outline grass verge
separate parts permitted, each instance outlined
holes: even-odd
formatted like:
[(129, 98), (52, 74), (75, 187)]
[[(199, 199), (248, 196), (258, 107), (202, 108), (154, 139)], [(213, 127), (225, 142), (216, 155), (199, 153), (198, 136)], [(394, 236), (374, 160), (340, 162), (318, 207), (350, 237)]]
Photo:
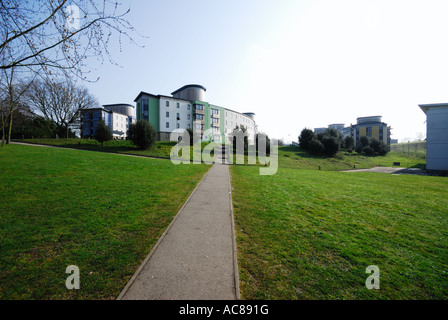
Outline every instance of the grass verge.
[[(176, 166), (166, 160), (126, 157), (111, 154), (64, 149), (34, 147), (18, 145), (11, 145), (0, 149), (0, 253), (0, 299), (114, 299), (123, 288), (209, 167), (203, 164)], [(65, 286), (65, 268), (70, 265), (77, 265), (80, 270), (81, 290), (67, 290)]]
[[(313, 171), (282, 168), (273, 176), (260, 176), (258, 168), (246, 166), (232, 166), (231, 171), (241, 293), (243, 299), (448, 299), (448, 201), (448, 179), (442, 177)], [(365, 272), (368, 265), (377, 265), (380, 270), (380, 290), (369, 290), (364, 286), (368, 276)]]

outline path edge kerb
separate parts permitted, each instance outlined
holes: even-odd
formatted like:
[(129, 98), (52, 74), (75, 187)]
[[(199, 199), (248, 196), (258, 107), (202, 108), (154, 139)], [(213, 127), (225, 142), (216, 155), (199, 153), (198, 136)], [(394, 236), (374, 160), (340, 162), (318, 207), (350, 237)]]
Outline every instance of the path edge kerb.
[(228, 173), (229, 177), (228, 182), (229, 180), (229, 198), (231, 215), (230, 220), (231, 218), (232, 238), (233, 254), (234, 274), (235, 294), (236, 300), (241, 300), (239, 282), (239, 271), (238, 266), (237, 249), (236, 236), (234, 218), (233, 202), (232, 195), (232, 188), (230, 168), (229, 167)]
[(121, 292), (117, 297), (116, 300), (122, 300), (122, 299), (144, 267), (155, 252), (162, 241), (172, 226), (179, 216), (190, 199), (209, 173), (212, 166), (211, 165), (206, 173), (190, 194), (189, 196), (177, 213), (171, 222), (159, 238), (158, 240), (144, 260)]

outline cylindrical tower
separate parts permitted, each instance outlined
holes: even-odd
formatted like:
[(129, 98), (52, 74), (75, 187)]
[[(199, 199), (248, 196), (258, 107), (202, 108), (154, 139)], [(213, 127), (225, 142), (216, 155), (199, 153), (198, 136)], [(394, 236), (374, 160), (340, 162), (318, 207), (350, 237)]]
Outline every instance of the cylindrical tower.
[(171, 93), (174, 98), (176, 98), (193, 101), (196, 100), (201, 101), (205, 101), (205, 94), (206, 88), (200, 85), (194, 84), (190, 84), (185, 86), (184, 86)]

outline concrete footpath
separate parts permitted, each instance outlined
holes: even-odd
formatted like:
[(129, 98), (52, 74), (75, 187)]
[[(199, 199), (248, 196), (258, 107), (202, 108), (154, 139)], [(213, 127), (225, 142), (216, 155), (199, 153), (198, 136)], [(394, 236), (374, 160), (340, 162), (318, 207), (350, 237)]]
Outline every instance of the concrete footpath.
[(417, 168), (413, 168), (393, 167), (373, 167), (375, 168), (365, 169), (359, 169), (345, 170), (340, 172), (375, 172), (380, 173), (399, 174), (407, 174), (422, 175), (426, 175), (428, 174), (424, 170)]
[(135, 274), (117, 298), (119, 300), (163, 299), (192, 300), (228, 300), (239, 299), (239, 289), (235, 239), (233, 224), (229, 170), (227, 165), (216, 163), (212, 167), (191, 195)]

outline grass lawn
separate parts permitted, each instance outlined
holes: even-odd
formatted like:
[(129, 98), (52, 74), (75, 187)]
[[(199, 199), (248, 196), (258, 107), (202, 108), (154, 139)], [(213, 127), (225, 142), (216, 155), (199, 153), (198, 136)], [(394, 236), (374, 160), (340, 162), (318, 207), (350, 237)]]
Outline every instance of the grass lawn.
[(407, 155), (395, 152), (390, 152), (385, 156), (370, 156), (360, 155), (356, 153), (350, 153), (343, 151), (339, 152), (336, 157), (329, 157), (313, 155), (295, 146), (285, 146), (283, 147), (279, 147), (278, 157), (279, 167), (286, 168), (306, 169), (315, 170), (321, 165), (321, 170), (327, 170), (331, 171), (340, 170), (358, 169), (371, 168), (377, 166), (381, 166), (392, 167), (394, 162), (400, 162), (400, 166), (405, 167), (420, 167), (425, 168), (426, 160), (418, 157), (407, 156)]
[[(125, 154), (142, 156), (159, 158), (170, 159), (170, 155), (174, 155), (172, 150), (176, 143), (171, 141), (156, 141), (153, 147), (147, 150), (142, 150), (132, 144), (132, 142), (128, 140), (112, 140), (104, 142), (103, 147), (96, 139), (60, 138), (62, 139), (34, 139), (14, 140), (17, 142), (22, 142), (36, 144), (49, 145), (69, 148), (104, 152)], [(194, 160), (193, 147), (190, 147), (190, 160)], [(201, 152), (208, 143), (203, 142), (201, 144)], [(179, 156), (183, 155), (179, 148)]]
[[(247, 166), (232, 166), (231, 171), (241, 293), (243, 299), (448, 299), (448, 179), (443, 177), (380, 174), (376, 173), (351, 173), (280, 168), (274, 176), (260, 176), (258, 168)], [(380, 270), (380, 290), (369, 290), (364, 286), (368, 275), (365, 269), (370, 265), (377, 265)]]
[[(16, 145), (8, 145), (0, 151), (0, 299), (113, 299), (118, 295), (209, 167), (203, 164), (175, 166), (168, 160), (140, 158), (103, 153), (64, 149), (45, 148)], [(77, 265), (80, 270), (81, 290), (68, 290), (65, 286), (65, 268), (70, 265)]]
[[(129, 154), (152, 157), (165, 158), (170, 158), (170, 153), (172, 148), (177, 143), (168, 141), (165, 142), (161, 141), (157, 141), (152, 149), (148, 150), (141, 150), (137, 147), (133, 145), (131, 141), (125, 140), (113, 140), (104, 142), (103, 148), (97, 140), (93, 139), (86, 139), (70, 138), (68, 139), (62, 138), (60, 139), (24, 139), (24, 143), (29, 143), (58, 146), (62, 147), (106, 152)], [(22, 140), (14, 140), (18, 142), (22, 142)]]

